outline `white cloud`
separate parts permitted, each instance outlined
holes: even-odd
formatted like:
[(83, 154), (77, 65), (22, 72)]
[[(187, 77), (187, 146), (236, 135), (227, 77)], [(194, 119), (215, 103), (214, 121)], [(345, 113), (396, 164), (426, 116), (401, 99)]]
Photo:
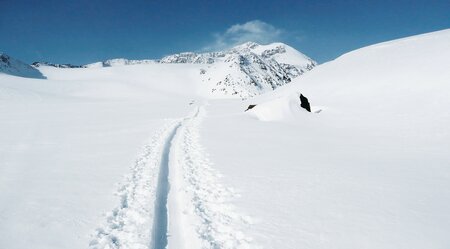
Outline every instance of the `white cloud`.
[(230, 27), (225, 31), (221, 33), (217, 33), (213, 34), (214, 38), (213, 42), (207, 46), (202, 49), (206, 51), (211, 50), (215, 50), (226, 49), (236, 45), (244, 43), (250, 41), (264, 44), (273, 42), (280, 41), (285, 34), (285, 31), (282, 30), (275, 27), (274, 26), (259, 20), (255, 20), (240, 24), (235, 24)]

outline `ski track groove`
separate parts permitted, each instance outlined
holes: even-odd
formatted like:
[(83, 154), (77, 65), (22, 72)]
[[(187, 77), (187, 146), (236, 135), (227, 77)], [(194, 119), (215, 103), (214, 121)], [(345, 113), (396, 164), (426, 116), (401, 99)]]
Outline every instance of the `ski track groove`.
[(157, 184), (161, 165), (162, 155), (167, 138), (177, 125), (179, 125), (179, 120), (168, 120), (165, 126), (155, 133), (149, 144), (145, 145), (142, 153), (135, 162), (131, 169), (130, 175), (126, 176), (122, 184), (117, 193), (120, 199), (119, 205), (106, 215), (106, 223), (96, 230), (90, 243), (90, 249), (148, 249), (151, 241), (151, 233), (154, 217), (154, 211), (157, 192)]
[[(168, 209), (168, 197), (173, 196), (179, 196), (187, 201), (187, 205), (180, 207), (181, 215), (189, 215), (188, 219), (194, 222), (187, 224), (183, 223), (177, 224), (176, 220), (171, 222), (181, 226), (184, 232), (201, 242), (200, 248), (207, 249), (256, 248), (252, 243), (252, 238), (245, 236), (241, 229), (250, 227), (251, 220), (248, 216), (240, 215), (229, 202), (238, 196), (233, 189), (224, 187), (219, 181), (221, 176), (218, 172), (212, 169), (212, 164), (203, 148), (199, 142), (199, 127), (204, 114), (203, 107), (198, 107), (197, 111), (192, 115), (182, 120), (168, 120), (164, 126), (155, 134), (148, 145), (144, 146), (142, 153), (135, 162), (131, 169), (131, 174), (126, 177), (117, 194), (120, 198), (120, 205), (106, 215), (106, 222), (94, 232), (89, 247), (91, 249), (158, 249), (171, 248), (169, 237), (170, 229), (168, 220), (174, 210)], [(170, 189), (170, 179), (169, 175), (172, 170), (176, 170), (181, 175), (180, 182), (176, 183), (183, 188), (175, 190)], [(168, 159), (175, 154), (176, 164)]]
[(162, 153), (161, 161), (160, 165), (158, 181), (155, 204), (155, 217), (153, 222), (152, 235), (152, 244), (151, 248), (156, 249), (163, 249), (167, 247), (168, 241), (167, 235), (168, 223), (168, 211), (167, 207), (168, 195), (170, 186), (168, 178), (169, 172), (170, 171), (169, 164), (169, 156), (173, 140), (181, 124), (179, 122), (169, 135), (168, 139), (166, 139)]

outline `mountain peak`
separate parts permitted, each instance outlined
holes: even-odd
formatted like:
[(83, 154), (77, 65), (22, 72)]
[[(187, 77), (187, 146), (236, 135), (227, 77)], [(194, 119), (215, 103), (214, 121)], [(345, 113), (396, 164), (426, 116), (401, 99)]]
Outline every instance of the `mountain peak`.
[(166, 64), (205, 64), (205, 67), (200, 70), (203, 80), (208, 83), (211, 93), (222, 95), (236, 95), (242, 98), (251, 97), (276, 88), (289, 83), (295, 78), (312, 69), (318, 64), (315, 61), (293, 48), (283, 43), (278, 42), (265, 45), (262, 45), (255, 42), (246, 42), (228, 50), (202, 53), (190, 52), (184, 52), (166, 56), (158, 60), (137, 60), (115, 59), (84, 65), (87, 67), (103, 67), (118, 66), (140, 64), (151, 64), (155, 63)]
[[(215, 94), (222, 95), (235, 95), (242, 98), (246, 98), (260, 94), (274, 89), (289, 83), (295, 78), (314, 68), (317, 64), (315, 61), (293, 48), (283, 43), (278, 42), (264, 45), (249, 41), (227, 50), (221, 51), (201, 53), (191, 52), (185, 52), (169, 55), (157, 60), (132, 60), (121, 58), (107, 60), (102, 62), (98, 62), (82, 66), (91, 68), (96, 67), (110, 67), (143, 64), (193, 64), (206, 65), (200, 69), (201, 78), (208, 86), (210, 91)], [(60, 67), (62, 66), (46, 63), (45, 65)]]
[(239, 45), (237, 45), (230, 49), (231, 50), (239, 50), (248, 49), (252, 49), (258, 46), (259, 46), (261, 45), (255, 42), (248, 41), (248, 42), (243, 43)]

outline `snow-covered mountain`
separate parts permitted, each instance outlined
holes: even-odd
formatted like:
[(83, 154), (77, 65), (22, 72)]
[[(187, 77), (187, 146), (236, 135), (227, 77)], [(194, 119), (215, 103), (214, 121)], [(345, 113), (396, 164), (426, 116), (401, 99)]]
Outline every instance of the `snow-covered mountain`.
[(84, 67), (91, 68), (107, 67), (120, 66), (131, 65), (150, 64), (157, 63), (157, 61), (153, 60), (131, 60), (123, 58), (115, 58), (117, 59), (112, 59), (101, 62), (97, 62), (89, 64), (84, 65)]
[(81, 65), (65, 64), (58, 64), (46, 62), (34, 62), (30, 65), (37, 68), (39, 68), (37, 67), (48, 66), (58, 68), (83, 68), (87, 67), (85, 65)]
[(233, 48), (225, 52), (206, 53), (202, 54), (186, 53), (165, 57), (159, 61), (162, 63), (199, 63), (206, 64), (201, 72), (202, 76), (202, 81), (206, 82), (212, 92), (220, 92), (226, 95), (236, 95), (243, 98), (249, 97), (273, 90), (279, 87), (289, 83), (295, 78), (314, 68), (318, 64), (308, 57), (289, 46), (281, 43), (275, 43), (268, 45), (260, 45), (255, 43), (249, 42)]
[(228, 50), (216, 52), (202, 53), (187, 52), (166, 56), (158, 60), (139, 60), (115, 59), (84, 65), (89, 68), (161, 63), (164, 64), (204, 64), (204, 66), (199, 72), (202, 76), (202, 81), (205, 85), (213, 94), (220, 95), (235, 95), (242, 98), (246, 98), (267, 92), (289, 83), (295, 78), (314, 68), (317, 64), (315, 61), (291, 47), (282, 43), (275, 43), (267, 45), (262, 45), (252, 42), (248, 42)]
[(45, 78), (40, 71), (29, 65), (21, 61), (11, 57), (4, 53), (0, 52), (0, 74), (3, 73), (5, 74), (17, 76), (29, 78)]

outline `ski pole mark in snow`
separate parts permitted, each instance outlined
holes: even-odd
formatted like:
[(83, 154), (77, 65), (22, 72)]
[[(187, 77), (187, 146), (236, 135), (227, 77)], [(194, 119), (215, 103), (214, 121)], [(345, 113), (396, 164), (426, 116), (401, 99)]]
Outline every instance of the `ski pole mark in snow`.
[(144, 147), (144, 151), (134, 164), (131, 175), (126, 178), (125, 184), (119, 189), (120, 205), (108, 214), (105, 226), (97, 229), (90, 243), (90, 249), (122, 249), (126, 248), (141, 249), (158, 249), (171, 248), (175, 249), (192, 248), (212, 248), (217, 249), (250, 248), (252, 239), (244, 235), (240, 230), (249, 225), (249, 218), (241, 215), (228, 202), (236, 196), (232, 189), (222, 186), (219, 182), (220, 175), (211, 168), (212, 164), (199, 144), (199, 135), (198, 130), (204, 111), (200, 106), (194, 114), (182, 120), (174, 120), (167, 123), (153, 138), (150, 144)]

